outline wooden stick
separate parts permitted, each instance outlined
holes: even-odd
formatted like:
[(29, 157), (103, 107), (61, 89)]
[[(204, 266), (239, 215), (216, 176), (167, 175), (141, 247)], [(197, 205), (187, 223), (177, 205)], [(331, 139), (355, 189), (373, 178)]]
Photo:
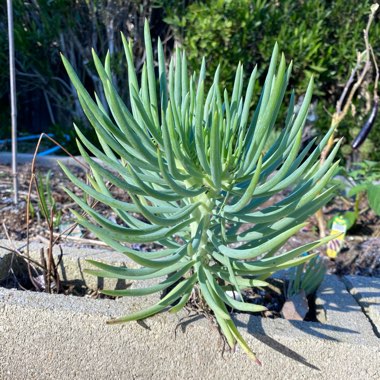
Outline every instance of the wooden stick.
[[(365, 53), (359, 53), (358, 51), (356, 65), (355, 65), (338, 101), (336, 106), (336, 110), (332, 117), (330, 128), (334, 128), (334, 131), (329, 139), (327, 144), (321, 153), (320, 164), (322, 166), (335, 143), (335, 136), (339, 125), (346, 116), (351, 105), (353, 98), (363, 82), (371, 66), (371, 56), (372, 58), (376, 69), (377, 77), (375, 84), (377, 90), (378, 72), (376, 61), (372, 49), (372, 47), (369, 42), (369, 31), (375, 15), (379, 7), (378, 3), (371, 6), (371, 12), (365, 29), (363, 30), (365, 46), (366, 48)], [(319, 229), (320, 237), (322, 238), (326, 236), (326, 224), (322, 210), (320, 210), (315, 213)], [(356, 82), (352, 85), (355, 76), (357, 72), (363, 64), (364, 56), (365, 58), (364, 65)]]
[(54, 232), (53, 235), (55, 237), (63, 240), (64, 239), (79, 243), (87, 244), (92, 245), (96, 245), (109, 248), (109, 246), (105, 243), (104, 242), (92, 239), (88, 239), (74, 236), (67, 235), (63, 235), (59, 233)]

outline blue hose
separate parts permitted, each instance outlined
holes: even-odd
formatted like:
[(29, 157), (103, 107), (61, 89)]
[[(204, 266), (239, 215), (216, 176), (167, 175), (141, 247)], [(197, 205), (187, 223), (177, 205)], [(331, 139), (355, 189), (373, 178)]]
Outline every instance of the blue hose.
[[(37, 156), (46, 156), (51, 154), (61, 149), (59, 146), (56, 146), (51, 148), (37, 154)], [(41, 135), (29, 135), (31, 136), (26, 136), (17, 138), (17, 141), (25, 141), (32, 140), (40, 138)], [(12, 139), (2, 139), (4, 140), (0, 140), (0, 144), (7, 143), (12, 141)], [(70, 136), (65, 134), (64, 136), (67, 141), (70, 141)], [(54, 137), (54, 134), (45, 134), (50, 137)]]
[(57, 151), (61, 149), (59, 146), (54, 146), (56, 147), (51, 148), (37, 154), (37, 156), (46, 156)]
[[(37, 139), (41, 136), (39, 135), (31, 135), (29, 136), (19, 137), (18, 136), (17, 141), (25, 141), (30, 140)], [(0, 140), (0, 144), (5, 143), (11, 142), (13, 140), (11, 139), (3, 139), (5, 140)], [(50, 137), (52, 137), (55, 135), (51, 134), (46, 134)]]

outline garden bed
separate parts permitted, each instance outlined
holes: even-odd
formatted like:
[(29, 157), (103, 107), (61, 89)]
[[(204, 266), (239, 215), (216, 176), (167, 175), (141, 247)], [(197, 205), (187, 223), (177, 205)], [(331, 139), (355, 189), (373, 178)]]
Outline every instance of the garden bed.
[[(92, 267), (85, 260), (94, 259), (108, 264), (132, 267), (137, 266), (134, 262), (119, 254), (106, 249), (101, 250), (89, 248), (82, 248), (63, 245), (54, 249), (54, 260), (59, 263), (58, 270), (60, 281), (60, 293), (70, 295), (94, 298), (103, 298), (114, 299), (114, 297), (105, 296), (98, 291), (105, 289), (126, 289), (132, 282), (132, 287), (141, 286), (147, 286), (146, 281), (136, 282), (98, 278), (86, 274), (84, 270)], [(29, 260), (26, 253), (26, 243), (15, 242), (18, 246), (14, 247), (6, 240), (0, 240), (0, 287), (28, 291), (37, 291), (30, 278), (33, 275), (33, 281), (43, 281), (40, 269), (32, 263), (39, 261), (41, 249), (44, 249), (44, 244), (34, 241), (29, 244)], [(268, 279), (269, 287), (249, 290), (243, 293), (244, 301), (265, 306), (268, 310), (254, 315), (272, 319), (285, 317), (303, 319), (294, 309), (294, 313), (282, 315), (282, 309), (286, 300), (287, 279), (284, 271), (281, 276)], [(315, 295), (311, 295), (308, 299), (308, 305), (295, 305), (303, 298), (293, 300), (293, 306), (300, 307), (305, 314), (305, 321), (324, 321), (324, 312), (316, 303)], [(21, 247), (19, 251), (22, 255), (18, 255), (10, 250)], [(235, 298), (239, 298), (238, 294), (231, 289), (231, 295)], [(28, 260), (31, 264), (32, 270), (28, 271)], [(191, 303), (187, 309), (192, 310)]]
[[(336, 275), (354, 274), (370, 276), (380, 276), (380, 257), (378, 253), (380, 245), (380, 219), (374, 215), (372, 211), (368, 210), (361, 214), (356, 226), (348, 233), (342, 251), (335, 260), (329, 262), (329, 272)], [(31, 164), (24, 164), (19, 166), (20, 198), (19, 206), (15, 207), (12, 203), (11, 193), (12, 189), (11, 171), (9, 165), (2, 165), (0, 160), (0, 219), (5, 227), (11, 239), (22, 240), (26, 238), (26, 198), (31, 175)], [(51, 181), (51, 188), (53, 196), (57, 204), (57, 209), (62, 212), (61, 229), (57, 226), (56, 232), (63, 231), (63, 227), (72, 225), (73, 217), (69, 209), (79, 210), (77, 206), (62, 189), (63, 186), (73, 190), (73, 186), (67, 178), (57, 166), (53, 157), (45, 158), (37, 168), (43, 176), (48, 170), (52, 170)], [(32, 190), (32, 204), (36, 212), (31, 218), (29, 225), (29, 236), (43, 242), (48, 238), (46, 224), (38, 212), (36, 191)], [(315, 218), (311, 218), (309, 225), (298, 234), (291, 238), (284, 248), (291, 248), (318, 239), (318, 235)], [(77, 236), (71, 236), (64, 240), (65, 245), (91, 247), (97, 246), (102, 243), (94, 242), (95, 237), (84, 230), (77, 230)], [(347, 209), (347, 205), (337, 199), (325, 208), (326, 219), (332, 217), (338, 210), (343, 211)], [(98, 205), (96, 209), (112, 220), (115, 216), (106, 208)], [(78, 166), (72, 169), (78, 176), (84, 178), (85, 174)], [(3, 226), (0, 226), (0, 239), (7, 238), (6, 232)], [(117, 195), (118, 199), (127, 200), (128, 196), (120, 191)], [(80, 194), (79, 190), (74, 188), (75, 193)], [(142, 249), (150, 249), (143, 246)], [(367, 208), (364, 204), (362, 209)]]
[[(202, 378), (215, 379), (228, 376), (244, 379), (250, 378), (253, 372), (257, 378), (289, 378), (296, 373), (298, 377), (329, 379), (334, 372), (348, 378), (378, 378), (379, 339), (375, 334), (376, 330), (363, 312), (362, 308), (346, 289), (346, 285), (334, 276), (327, 276), (317, 296), (317, 303), (324, 311), (324, 323), (265, 318), (244, 314), (234, 314), (234, 320), (244, 337), (257, 354), (263, 365), (261, 369), (253, 364), (239, 348), (236, 352), (227, 352), (216, 326), (201, 315), (184, 311), (177, 315), (163, 313), (138, 324), (133, 322), (117, 326), (106, 326), (107, 320), (147, 307), (158, 301), (159, 294), (139, 298), (93, 299), (96, 293), (87, 292), (86, 297), (77, 297), (0, 288), (0, 323), (3, 340), (0, 350), (0, 379), (24, 378), (39, 379), (68, 378), (106, 378), (113, 379), (126, 378), (143, 379), (180, 378), (197, 379)], [(87, 265), (85, 259), (91, 258), (124, 265), (125, 258), (106, 249), (64, 246), (64, 254), (59, 266), (61, 278), (76, 289), (120, 288), (126, 285), (115, 280), (98, 279), (83, 272)], [(39, 248), (44, 244), (33, 242), (30, 247), (31, 255), (38, 256)], [(2, 251), (0, 263), (4, 264), (12, 258), (9, 252)], [(133, 286), (150, 285), (136, 281)], [(9, 241), (1, 241), (1, 245), (10, 245)], [(24, 243), (14, 242), (18, 247)], [(0, 277), (5, 273), (0, 270)]]
[[(355, 274), (374, 276), (380, 275), (380, 258), (378, 251), (380, 244), (380, 239), (376, 237), (378, 233), (377, 219), (369, 211), (362, 214), (353, 235), (348, 236), (341, 254), (333, 261), (329, 261), (329, 271), (338, 275)], [(103, 279), (84, 279), (83, 269), (86, 265), (82, 249), (105, 246), (88, 232), (78, 226), (73, 234), (64, 236), (56, 242), (65, 244), (65, 255), (67, 250), (75, 251), (74, 275), (67, 279), (67, 261), (60, 263), (61, 293), (92, 297), (105, 297), (100, 295), (99, 289), (107, 288)], [(2, 179), (0, 189), (0, 217), (3, 221), (3, 225), (0, 229), (0, 237), (18, 241), (27, 237), (26, 211), (26, 202), (31, 174), (31, 164), (24, 164), (19, 166), (20, 194), (20, 202), (18, 206), (14, 207), (11, 196), (12, 184), (9, 165), (0, 165), (0, 178)], [(55, 163), (55, 158), (45, 158), (42, 163), (38, 163), (37, 168), (43, 178), (50, 169), (51, 173), (49, 184), (56, 203), (57, 210), (61, 215), (60, 223), (56, 227), (55, 238), (72, 224), (73, 216), (70, 209), (78, 209), (76, 205), (61, 188), (66, 187), (73, 189), (73, 186)], [(46, 223), (38, 209), (38, 199), (35, 189), (31, 192), (31, 201), (33, 210), (29, 222), (29, 237), (36, 242), (42, 243), (38, 249), (34, 249), (33, 258), (36, 262), (41, 262), (39, 251), (48, 247), (49, 232)], [(278, 285), (266, 291), (257, 291), (246, 295), (247, 301), (262, 304), (268, 307), (268, 311), (263, 313), (266, 317), (275, 318), (281, 316), (281, 310), (285, 300), (284, 292), (285, 286)], [(26, 264), (19, 260), (17, 265), (24, 268), (15, 275), (14, 271), (9, 273), (8, 277), (0, 282), (7, 287), (13, 287), (24, 289), (34, 289)], [(312, 217), (308, 226), (289, 240), (284, 249), (290, 249), (318, 238), (315, 221)], [(306, 316), (306, 320), (317, 320), (317, 310), (314, 297), (310, 296), (307, 305), (302, 299), (294, 301), (292, 307), (297, 302), (304, 311), (298, 318), (303, 318), (309, 306), (309, 312)], [(326, 207), (325, 212), (333, 215), (335, 210), (345, 208), (339, 199)], [(72, 168), (76, 175), (84, 179), (86, 172), (78, 165)], [(117, 217), (104, 207), (99, 210), (108, 218), (113, 219)], [(134, 248), (148, 251), (152, 248), (148, 245), (134, 245)], [(128, 200), (128, 194), (121, 192), (115, 196), (119, 199)], [(123, 259), (122, 255), (114, 254), (117, 262), (123, 264)], [(56, 262), (60, 260), (58, 247), (56, 247)], [(126, 283), (121, 281), (118, 285), (119, 288), (127, 287)], [(74, 191), (80, 195), (80, 190), (74, 187)], [(293, 318), (292, 310), (287, 318)], [(48, 162), (52, 163), (49, 169)]]

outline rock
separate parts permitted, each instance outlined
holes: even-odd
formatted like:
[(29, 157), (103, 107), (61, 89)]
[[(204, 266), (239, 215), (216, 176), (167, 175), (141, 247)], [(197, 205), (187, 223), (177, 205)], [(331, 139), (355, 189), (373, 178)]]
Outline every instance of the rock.
[(301, 292), (296, 294), (297, 295), (291, 296), (284, 304), (281, 313), (284, 318), (288, 320), (304, 320), (305, 317), (308, 311), (308, 302), (304, 291), (302, 290)]

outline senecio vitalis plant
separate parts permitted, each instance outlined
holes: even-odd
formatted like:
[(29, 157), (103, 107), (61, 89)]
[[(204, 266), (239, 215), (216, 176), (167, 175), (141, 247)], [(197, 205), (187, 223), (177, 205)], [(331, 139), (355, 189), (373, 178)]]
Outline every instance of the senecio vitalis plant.
[[(246, 312), (259, 312), (266, 309), (262, 306), (248, 303), (231, 298), (225, 290), (233, 288), (238, 294), (250, 287), (264, 287), (266, 278), (276, 271), (298, 265), (315, 256), (299, 256), (327, 242), (327, 238), (275, 255), (278, 249), (305, 225), (304, 221), (331, 198), (334, 189), (326, 187), (337, 165), (333, 163), (338, 145), (321, 166), (318, 159), (333, 130), (329, 131), (315, 149), (314, 140), (301, 150), (301, 137), (312, 93), (312, 80), (309, 85), (300, 110), (294, 112), (294, 94), (290, 97), (288, 113), (280, 135), (269, 149), (265, 145), (276, 123), (291, 71), (291, 64), (287, 69), (283, 54), (278, 65), (278, 46), (274, 49), (263, 89), (253, 113), (250, 112), (257, 75), (257, 67), (253, 71), (243, 92), (243, 67), (238, 64), (232, 94), (219, 88), (219, 68), (214, 75), (213, 83), (207, 91), (205, 87), (206, 65), (202, 62), (199, 74), (188, 75), (185, 53), (178, 51), (170, 62), (167, 75), (162, 44), (158, 40), (158, 78), (156, 74), (149, 25), (145, 24), (146, 59), (139, 82), (135, 70), (131, 44), (122, 36), (128, 68), (130, 108), (125, 104), (113, 86), (109, 54), (103, 64), (94, 52), (94, 62), (104, 89), (107, 106), (88, 94), (68, 61), (63, 56), (63, 62), (76, 89), (84, 112), (95, 130), (102, 149), (96, 148), (77, 127), (78, 144), (81, 154), (90, 167), (89, 185), (79, 180), (62, 165), (64, 171), (74, 184), (88, 196), (113, 210), (121, 222), (115, 223), (104, 217), (71, 191), (66, 191), (85, 213), (87, 217), (74, 212), (79, 223), (113, 248), (136, 262), (141, 268), (116, 267), (91, 260), (96, 269), (89, 272), (100, 277), (134, 280), (162, 279), (157, 285), (141, 289), (111, 290), (102, 293), (115, 296), (140, 296), (171, 289), (158, 303), (149, 308), (112, 321), (116, 323), (144, 319), (165, 309), (175, 313), (187, 303), (195, 286), (215, 317), (231, 348), (237, 342), (252, 359), (257, 360), (232, 320), (227, 307)], [(131, 202), (120, 201), (111, 194), (108, 183), (129, 194)], [(151, 252), (142, 252), (125, 243), (151, 243), (158, 248)], [(262, 206), (272, 197), (288, 187), (291, 193), (270, 206)], [(144, 221), (136, 217), (136, 213), (143, 215)]]

